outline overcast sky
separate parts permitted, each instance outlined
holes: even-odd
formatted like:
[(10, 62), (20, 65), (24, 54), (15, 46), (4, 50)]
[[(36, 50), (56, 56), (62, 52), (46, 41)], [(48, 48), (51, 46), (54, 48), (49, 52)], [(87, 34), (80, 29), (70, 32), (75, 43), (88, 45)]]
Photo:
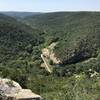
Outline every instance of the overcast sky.
[(48, 12), (63, 11), (100, 11), (100, 0), (0, 0), (0, 11), (23, 11), (38, 12)]

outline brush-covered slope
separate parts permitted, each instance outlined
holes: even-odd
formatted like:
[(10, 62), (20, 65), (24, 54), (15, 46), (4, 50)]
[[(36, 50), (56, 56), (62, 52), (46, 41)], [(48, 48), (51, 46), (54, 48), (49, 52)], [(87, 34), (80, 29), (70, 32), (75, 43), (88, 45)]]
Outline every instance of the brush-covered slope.
[[(16, 81), (17, 82), (24, 88), (32, 89), (33, 92), (40, 94), (43, 98), (45, 100), (76, 100), (81, 98), (81, 100), (99, 100), (100, 96), (100, 54), (97, 56), (99, 50), (100, 38), (100, 33), (99, 29), (100, 23), (100, 14), (98, 13), (81, 12), (78, 12), (74, 13), (53, 13), (40, 15), (33, 17), (28, 17), (23, 21), (30, 25), (33, 29), (28, 26), (21, 23), (10, 17), (4, 15), (0, 15), (0, 77), (7, 78), (9, 78)], [(47, 63), (52, 63), (53, 68), (53, 72), (54, 73), (50, 74), (40, 67), (42, 62), (43, 62), (40, 55), (41, 55), (41, 49), (45, 48), (43, 46), (48, 47), (48, 43), (57, 42), (58, 43), (55, 48), (54, 51), (55, 56), (60, 59), (62, 63), (66, 64), (67, 63), (72, 63), (66, 65), (59, 67), (53, 64), (51, 60)], [(43, 30), (45, 32), (41, 33), (40, 31), (34, 30), (35, 27), (39, 30)], [(91, 58), (85, 61), (82, 60), (94, 56), (95, 56), (95, 58)], [(11, 82), (7, 84), (11, 85)], [(31, 18), (31, 21), (28, 20)], [(33, 20), (37, 20), (36, 22)], [(41, 26), (40, 28), (40, 24), (41, 22)], [(45, 41), (43, 40), (46, 39)], [(84, 62), (79, 62), (82, 61)], [(75, 63), (78, 62), (80, 63)], [(74, 63), (76, 64), (71, 64)]]
[(69, 20), (70, 16), (74, 14), (74, 12), (66, 12), (68, 13), (64, 12), (56, 12), (54, 13), (43, 13), (39, 15), (31, 16), (24, 18), (24, 20), (23, 21), (27, 24), (33, 26), (31, 27), (40, 28), (38, 29), (45, 31), (50, 33), (48, 34), (52, 33), (51, 34), (55, 32), (59, 32), (64, 31), (66, 30), (63, 28), (67, 27), (65, 25), (67, 24), (66, 21)]
[(15, 60), (13, 59), (17, 59), (18, 55), (21, 54), (25, 54), (25, 52), (30, 52), (28, 53), (32, 52), (31, 50), (33, 49), (30, 49), (34, 46), (41, 44), (43, 41), (42, 35), (41, 37), (40, 34), (41, 32), (37, 30), (33, 29), (32, 29), (28, 26), (21, 23), (17, 21), (13, 18), (0, 14), (0, 62), (4, 62), (9, 60), (11, 59)]
[(36, 28), (41, 29), (46, 32), (45, 33), (46, 38), (48, 38), (47, 40), (48, 42), (51, 38), (51, 42), (58, 40), (60, 40), (57, 42), (59, 42), (54, 51), (55, 52), (55, 56), (61, 60), (61, 63), (74, 63), (85, 60), (86, 59), (91, 57), (96, 56), (97, 52), (100, 47), (100, 13), (98, 12), (60, 12), (62, 13), (58, 12), (60, 13), (52, 13), (42, 14), (37, 16), (29, 17), (25, 18), (25, 22), (33, 27), (38, 27)]

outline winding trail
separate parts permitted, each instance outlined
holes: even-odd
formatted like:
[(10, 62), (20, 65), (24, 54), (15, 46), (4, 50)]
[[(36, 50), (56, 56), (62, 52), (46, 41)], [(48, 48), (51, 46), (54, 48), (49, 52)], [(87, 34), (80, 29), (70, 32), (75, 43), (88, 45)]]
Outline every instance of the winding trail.
[(45, 69), (50, 73), (52, 73), (52, 70), (50, 68), (48, 63), (42, 53), (41, 56), (41, 57), (44, 62), (45, 66)]

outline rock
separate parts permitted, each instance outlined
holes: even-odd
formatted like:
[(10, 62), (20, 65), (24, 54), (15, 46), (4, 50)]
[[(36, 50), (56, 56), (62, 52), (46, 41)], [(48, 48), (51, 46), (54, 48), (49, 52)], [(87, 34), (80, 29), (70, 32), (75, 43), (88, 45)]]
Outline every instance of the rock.
[[(25, 99), (32, 100), (41, 100), (42, 99), (41, 96), (34, 93), (30, 90), (28, 89), (22, 89), (22, 87), (16, 82), (9, 79), (4, 79), (0, 78), (0, 91), (2, 91), (4, 95), (5, 97), (6, 95), (7, 100), (9, 99), (10, 100), (27, 100)], [(3, 98), (2, 100), (4, 100)]]
[(61, 62), (60, 59), (59, 59), (56, 57), (54, 52), (53, 51), (53, 50), (57, 44), (57, 42), (54, 43), (53, 43), (49, 46), (47, 47), (49, 48), (46, 48), (42, 49), (42, 53), (47, 59), (51, 59), (52, 60), (54, 64), (59, 64)]
[(42, 48), (42, 54), (47, 58), (49, 58), (50, 54), (50, 52), (48, 48), (44, 48), (43, 50)]

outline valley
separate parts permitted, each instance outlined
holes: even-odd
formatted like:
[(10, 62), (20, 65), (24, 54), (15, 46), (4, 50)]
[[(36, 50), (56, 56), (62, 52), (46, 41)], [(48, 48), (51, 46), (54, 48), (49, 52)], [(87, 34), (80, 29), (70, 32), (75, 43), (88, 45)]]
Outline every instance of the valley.
[(100, 12), (57, 12), (49, 13), (19, 12), (21, 13), (15, 12), (0, 12), (0, 77), (6, 79), (4, 78), (10, 79), (16, 82), (18, 82), (23, 89), (29, 89), (39, 95), (45, 100), (100, 100)]

